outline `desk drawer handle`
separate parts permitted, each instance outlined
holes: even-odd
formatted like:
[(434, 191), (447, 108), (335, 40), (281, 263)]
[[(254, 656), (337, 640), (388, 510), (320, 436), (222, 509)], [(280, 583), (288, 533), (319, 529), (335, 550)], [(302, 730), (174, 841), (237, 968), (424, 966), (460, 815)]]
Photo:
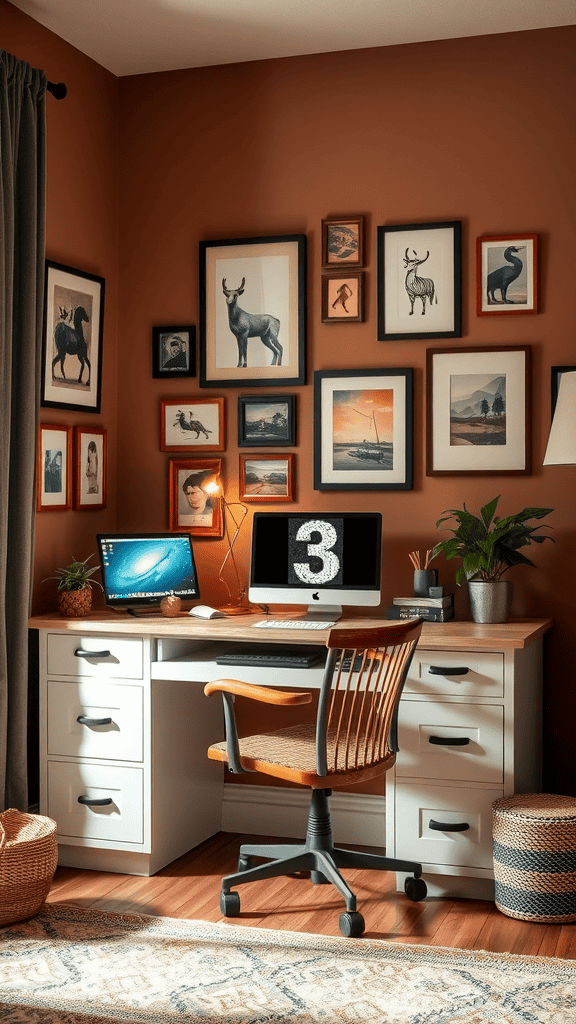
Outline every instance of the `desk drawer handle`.
[(428, 671), (430, 675), (456, 676), (465, 675), (471, 670), (467, 667), (456, 667), (454, 668), (449, 666), (445, 667), (441, 666), (429, 666)]
[(458, 823), (439, 822), (432, 819), (429, 822), (429, 828), (436, 831), (457, 832), (463, 832), (469, 829), (470, 825), (466, 822)]
[(109, 797), (107, 798), (90, 798), (86, 796), (79, 796), (78, 799), (78, 803), (89, 806), (108, 806), (113, 803), (113, 799)]
[(75, 656), (80, 658), (81, 657), (89, 659), (104, 658), (110, 656), (110, 650), (96, 651), (85, 651), (81, 649), (77, 649), (73, 652)]
[(77, 723), (88, 726), (97, 726), (108, 725), (112, 724), (112, 717), (98, 718), (90, 718), (83, 715), (77, 716)]
[(429, 743), (435, 745), (464, 746), (470, 744), (470, 739), (467, 737), (444, 737), (432, 735), (429, 738)]

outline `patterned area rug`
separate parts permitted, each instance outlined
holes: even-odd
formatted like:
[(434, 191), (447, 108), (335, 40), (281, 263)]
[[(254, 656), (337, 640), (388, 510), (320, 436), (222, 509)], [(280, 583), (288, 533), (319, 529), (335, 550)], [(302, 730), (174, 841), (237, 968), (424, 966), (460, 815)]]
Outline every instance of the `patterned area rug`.
[(5, 1024), (111, 1024), (122, 1021), (134, 1024), (264, 1024), (447, 1024), (568, 1024), (576, 1021), (576, 966), (575, 962), (376, 941), (336, 938), (175, 919), (109, 914), (61, 906), (48, 906), (36, 919), (0, 929), (0, 1020)]

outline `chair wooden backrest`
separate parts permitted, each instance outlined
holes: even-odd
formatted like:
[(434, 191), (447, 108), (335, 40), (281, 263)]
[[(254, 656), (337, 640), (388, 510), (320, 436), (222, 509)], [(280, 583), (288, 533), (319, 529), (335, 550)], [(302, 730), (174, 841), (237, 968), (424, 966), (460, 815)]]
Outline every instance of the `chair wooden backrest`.
[(387, 623), (375, 628), (332, 628), (326, 644), (329, 650), (319, 701), (316, 729), (316, 769), (319, 776), (334, 774), (347, 778), (357, 773), (365, 778), (377, 775), (393, 762), (397, 749), (397, 719), (399, 702), (412, 657), (422, 629), (421, 619)]

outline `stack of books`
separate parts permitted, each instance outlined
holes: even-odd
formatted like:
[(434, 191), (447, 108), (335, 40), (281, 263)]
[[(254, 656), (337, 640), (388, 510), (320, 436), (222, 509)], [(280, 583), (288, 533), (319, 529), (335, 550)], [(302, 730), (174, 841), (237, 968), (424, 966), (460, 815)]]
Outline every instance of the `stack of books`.
[(386, 609), (385, 618), (390, 619), (400, 619), (420, 617), (428, 621), (444, 622), (454, 619), (454, 598), (452, 593), (441, 597), (421, 597), (417, 596), (393, 598), (393, 605)]

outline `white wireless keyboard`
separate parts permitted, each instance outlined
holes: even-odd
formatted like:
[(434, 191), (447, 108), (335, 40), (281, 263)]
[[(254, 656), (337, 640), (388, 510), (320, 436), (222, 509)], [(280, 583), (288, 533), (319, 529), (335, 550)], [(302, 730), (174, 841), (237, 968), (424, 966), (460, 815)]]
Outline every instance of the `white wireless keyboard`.
[(297, 629), (323, 629), (330, 628), (337, 623), (334, 621), (323, 621), (301, 620), (265, 620), (255, 623), (255, 626), (264, 628)]

